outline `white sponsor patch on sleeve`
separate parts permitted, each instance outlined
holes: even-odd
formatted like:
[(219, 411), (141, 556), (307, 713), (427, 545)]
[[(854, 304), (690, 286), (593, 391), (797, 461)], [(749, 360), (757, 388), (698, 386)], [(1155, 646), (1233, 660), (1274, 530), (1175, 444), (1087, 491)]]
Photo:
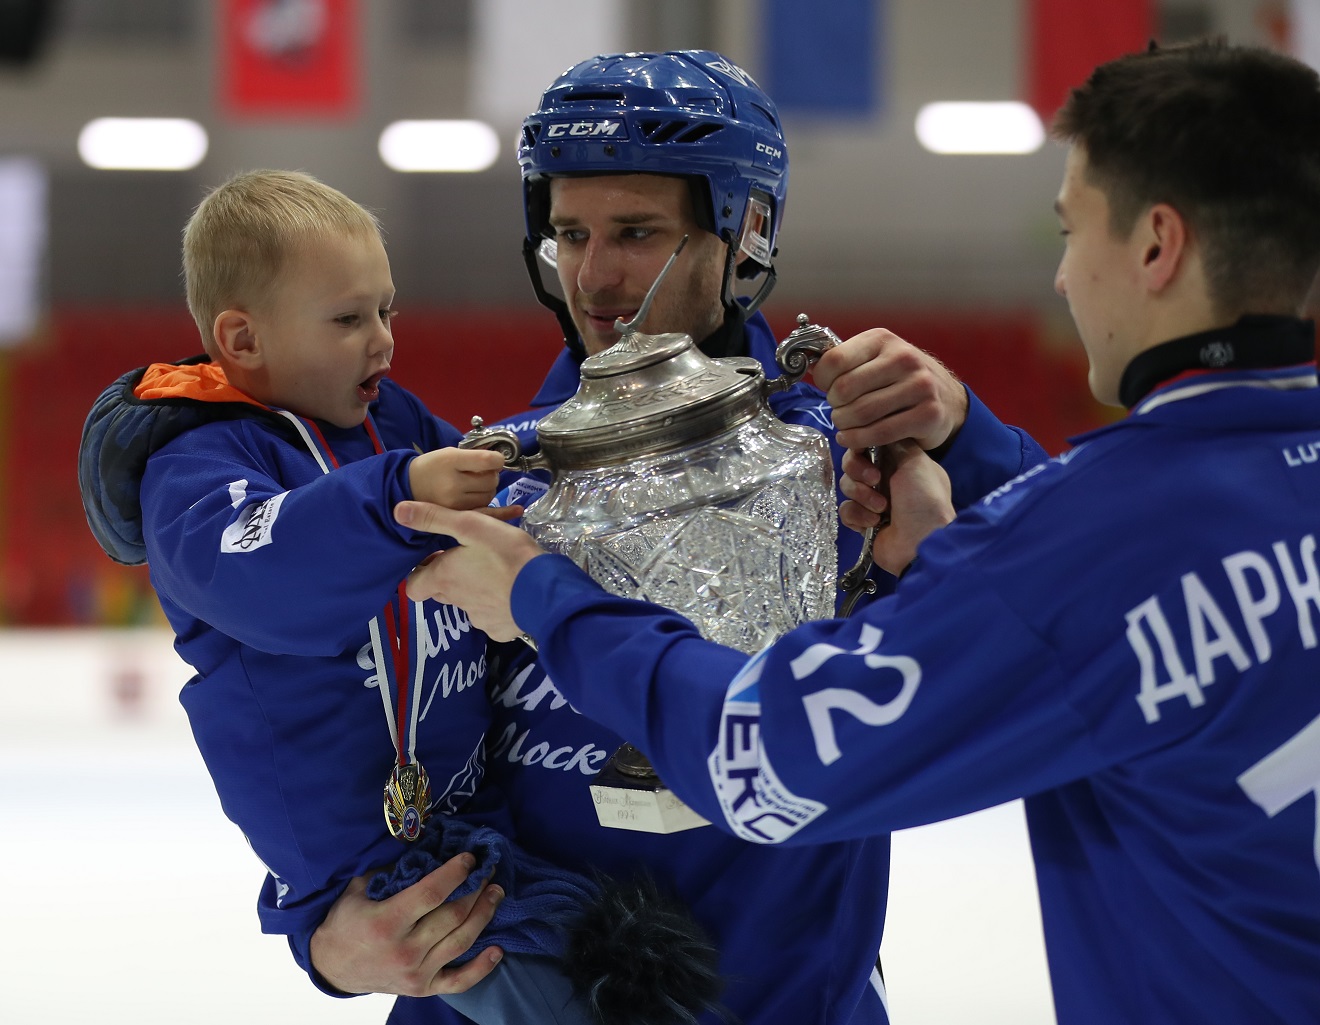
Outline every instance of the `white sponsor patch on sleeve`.
[(763, 651), (743, 669), (730, 685), (723, 708), (717, 748), (708, 758), (708, 770), (726, 820), (734, 833), (745, 840), (757, 843), (779, 843), (796, 833), (828, 809), (825, 804), (793, 794), (777, 776), (762, 745), (758, 685), (765, 655)]
[(241, 510), (237, 519), (224, 531), (221, 541), (221, 553), (244, 553), (253, 551), (271, 543), (273, 527), (280, 507), (288, 492), (283, 492), (263, 502), (250, 504)]

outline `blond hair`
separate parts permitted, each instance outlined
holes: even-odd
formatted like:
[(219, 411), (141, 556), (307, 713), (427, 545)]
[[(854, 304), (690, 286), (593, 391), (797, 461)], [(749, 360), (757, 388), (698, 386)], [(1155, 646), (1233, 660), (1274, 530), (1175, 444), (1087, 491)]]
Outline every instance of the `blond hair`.
[(327, 237), (381, 236), (377, 217), (339, 191), (300, 171), (256, 170), (235, 175), (209, 193), (197, 207), (183, 231), (183, 266), (188, 307), (201, 333), (204, 350), (213, 357), (217, 355), (211, 329), (218, 315), (228, 308), (246, 309), (263, 302), (287, 258), (302, 246)]

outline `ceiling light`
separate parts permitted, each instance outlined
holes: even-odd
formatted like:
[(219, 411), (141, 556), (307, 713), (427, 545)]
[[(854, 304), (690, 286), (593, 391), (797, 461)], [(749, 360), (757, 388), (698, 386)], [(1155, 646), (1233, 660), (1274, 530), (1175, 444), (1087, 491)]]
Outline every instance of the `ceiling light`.
[(388, 125), (381, 134), (378, 147), (381, 158), (389, 168), (403, 172), (475, 172), (484, 170), (493, 165), (499, 154), (499, 143), (495, 131), (486, 123), (473, 120), (403, 120)]
[(927, 150), (942, 154), (1025, 154), (1035, 152), (1043, 145), (1046, 132), (1032, 107), (1020, 102), (936, 102), (925, 105), (918, 113), (915, 124), (917, 138)]
[(195, 121), (173, 118), (124, 118), (106, 117), (95, 119), (83, 127), (78, 140), (78, 151), (84, 162), (93, 168), (120, 170), (187, 170), (197, 166), (206, 155), (208, 144), (207, 132)]

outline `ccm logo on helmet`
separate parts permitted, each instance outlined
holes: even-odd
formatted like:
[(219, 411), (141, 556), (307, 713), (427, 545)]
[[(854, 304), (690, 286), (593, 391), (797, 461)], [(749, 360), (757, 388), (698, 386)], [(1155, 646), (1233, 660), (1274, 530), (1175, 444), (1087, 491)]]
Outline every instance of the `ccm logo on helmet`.
[(755, 145), (755, 151), (765, 154), (773, 159), (780, 159), (783, 155), (782, 149), (758, 141)]
[(606, 119), (555, 123), (548, 125), (544, 133), (547, 138), (627, 138), (622, 119)]

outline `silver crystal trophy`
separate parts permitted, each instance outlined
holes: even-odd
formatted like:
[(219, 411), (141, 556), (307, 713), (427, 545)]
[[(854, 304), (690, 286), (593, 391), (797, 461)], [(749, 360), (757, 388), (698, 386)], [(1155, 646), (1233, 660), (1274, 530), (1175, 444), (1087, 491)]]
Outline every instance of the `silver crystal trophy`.
[[(665, 605), (691, 619), (703, 636), (751, 655), (803, 621), (833, 616), (837, 572), (835, 482), (828, 441), (816, 430), (779, 421), (766, 398), (800, 380), (813, 360), (839, 340), (831, 331), (807, 323), (805, 315), (776, 353), (783, 375), (768, 382), (758, 361), (748, 358), (710, 359), (683, 333), (648, 335), (639, 330), (664, 271), (632, 322), (616, 324), (622, 335), (616, 345), (583, 361), (579, 392), (538, 424), (539, 452), (524, 457), (512, 432), (475, 427), (462, 444), (500, 449), (510, 467), (550, 469), (554, 477), (547, 493), (527, 509), (522, 525), (544, 549), (570, 556), (609, 592)], [(662, 783), (642, 751), (627, 743), (589, 786), (602, 826), (669, 834), (707, 823)]]

